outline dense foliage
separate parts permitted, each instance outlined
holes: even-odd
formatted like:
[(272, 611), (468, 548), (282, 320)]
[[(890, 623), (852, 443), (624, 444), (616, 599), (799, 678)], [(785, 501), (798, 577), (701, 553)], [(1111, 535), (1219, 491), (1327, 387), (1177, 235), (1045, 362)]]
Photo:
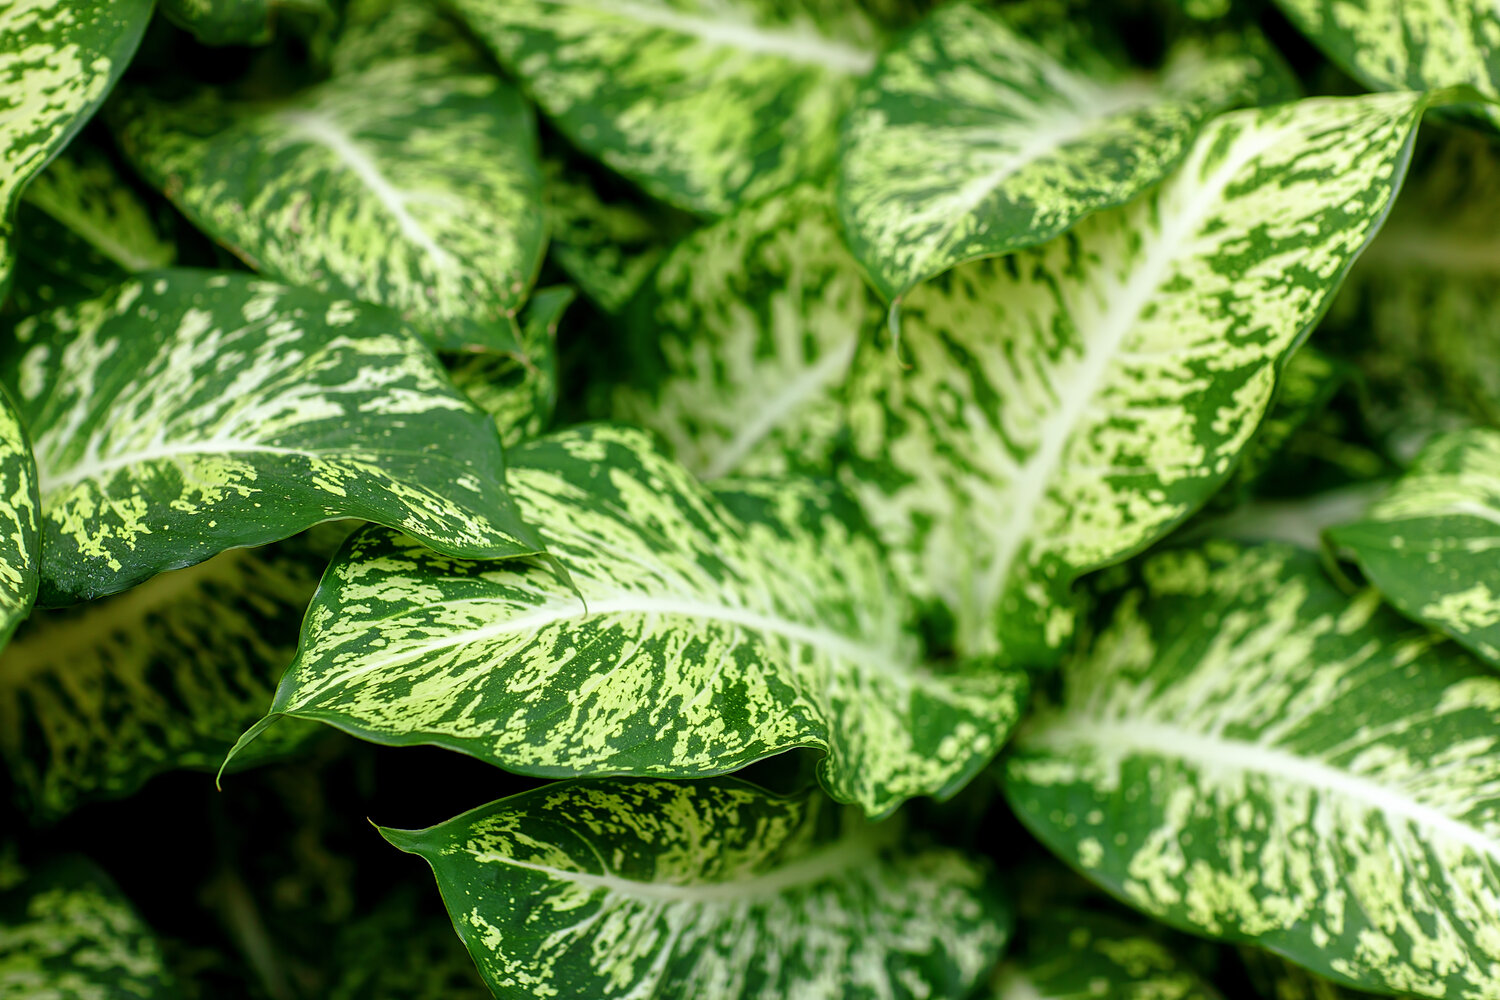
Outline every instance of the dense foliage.
[(14, 0), (0, 12), (0, 999), (405, 998), (1335, 1000), (1369, 994), (1472, 1000), (1500, 997), (1500, 11), (1477, 0)]

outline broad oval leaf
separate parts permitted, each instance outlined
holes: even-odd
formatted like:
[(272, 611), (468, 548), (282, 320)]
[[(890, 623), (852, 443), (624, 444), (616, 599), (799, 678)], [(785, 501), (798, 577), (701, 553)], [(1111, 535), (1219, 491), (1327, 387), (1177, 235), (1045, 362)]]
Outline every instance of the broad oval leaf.
[(834, 796), (881, 815), (911, 796), (951, 794), (977, 772), (1002, 744), (1027, 692), (1025, 675), (987, 663), (951, 670), (924, 661), (906, 602), (881, 553), (841, 497), (811, 480), (772, 481), (716, 496), (657, 450), (643, 431), (597, 425), (563, 432), (514, 451), (509, 482), (520, 505), (579, 588), (573, 593), (535, 562), (487, 563), (449, 559), (391, 531), (367, 530), (354, 536), (332, 564), (309, 611), (298, 655), (280, 684), (266, 724), (281, 715), (322, 721), (366, 739), (392, 745), (437, 744), (515, 771), (542, 776), (618, 774), (689, 777), (723, 773), (796, 746), (823, 750), (820, 776)]
[(681, 463), (708, 480), (729, 474), (780, 475), (793, 468), (824, 469), (845, 416), (835, 390), (842, 385), (863, 331), (878, 325), (880, 311), (843, 244), (828, 196), (815, 188), (801, 187), (748, 207), (684, 239), (663, 261), (625, 315), (637, 368), (632, 381), (615, 391), (615, 415), (661, 433)]
[(1500, 944), (1494, 936), (1494, 900), (1500, 888), (1500, 681), (1462, 651), (1384, 610), (1373, 591), (1349, 601), (1322, 573), (1315, 554), (1283, 546), (1248, 547), (1216, 542), (1150, 557), (1100, 633), (1065, 664), (1061, 703), (1040, 713), (1020, 734), (1005, 768), (1005, 795), (1024, 823), (1056, 852), (1120, 898), (1168, 923), (1218, 938), (1258, 944), (1349, 986), (1428, 997), (1482, 997), (1500, 993)]
[(4, 647), (19, 623), (27, 616), (38, 594), (40, 575), (40, 547), (38, 482), (37, 471), (28, 438), (9, 393), (0, 387), (0, 647)]
[(836, 158), (838, 126), (858, 78), (874, 65), (877, 31), (861, 12), (839, 0), (458, 0), (453, 4), (573, 144), (669, 204), (706, 215), (724, 215), (736, 205), (825, 173)]
[(105, 97), (135, 51), (151, 12), (153, 0), (20, 0), (0, 8), (0, 37), (6, 40), (0, 51), (0, 78), (6, 81), (4, 96), (0, 96), (0, 298), (5, 293), (14, 259), (12, 217), (25, 186), (72, 138)]
[(1204, 130), (1182, 167), (1158, 189), (1123, 209), (1097, 213), (1046, 246), (960, 267), (914, 291), (905, 305), (899, 358), (886, 345), (872, 344), (857, 359), (849, 396), (853, 447), (862, 462), (847, 479), (890, 544), (909, 553), (912, 581), (955, 609), (960, 648), (974, 654), (1000, 646), (1019, 660), (1049, 660), (1072, 629), (1067, 589), (1077, 576), (1143, 548), (1196, 509), (1225, 481), (1270, 401), (1284, 360), (1321, 315), (1347, 269), (1376, 230), (1400, 182), (1425, 98), (1412, 93), (1315, 100), (1222, 115)]
[(1335, 551), (1353, 557), (1375, 587), (1401, 612), (1448, 635), (1500, 669), (1500, 565), (1494, 557), (1500, 534), (1500, 430), (1476, 429), (1439, 436), (1430, 441), (1403, 477), (1358, 520), (1331, 528), (1325, 536)]
[(1160, 180), (1185, 155), (1197, 131), (1213, 115), (1235, 105), (1290, 95), (1271, 49), (1256, 35), (1233, 33), (1179, 42), (1155, 77), (1127, 71), (1094, 54), (1064, 59), (1015, 32), (1001, 15), (966, 2), (941, 7), (886, 54), (863, 86), (844, 127), (839, 179), (839, 211), (853, 250), (878, 290), (895, 308), (911, 287), (962, 262), (1001, 254), (1049, 240), (1095, 210), (1123, 204)]
[(895, 821), (874, 825), (816, 794), (783, 799), (734, 778), (693, 782), (599, 780), (562, 783), (497, 801), (423, 831), (381, 830), (393, 845), (429, 860), (456, 928), (497, 997), (574, 996), (598, 998), (863, 1000), (965, 996), (995, 959), (1009, 934), (1011, 918), (987, 862), (956, 850), (907, 842)]
[(386, 310), (230, 274), (165, 270), (133, 280), (102, 297), (23, 321), (15, 330), (20, 346), (0, 361), (0, 380), (17, 389), (21, 416), (31, 434), (39, 470), (43, 541), (41, 601), (54, 604), (115, 593), (161, 571), (193, 564), (224, 549), (278, 540), (323, 521), (353, 516), (399, 527), (440, 550), (476, 558), (538, 553), (504, 489), (501, 444), (489, 418), (458, 393), (421, 339)]
[(179, 996), (155, 936), (106, 874), (82, 858), (66, 857), (41, 866), (18, 885), (0, 894), (0, 996), (74, 1000), (126, 997), (136, 1000), (176, 1000)]
[(161, 0), (161, 11), (170, 20), (191, 33), (203, 44), (215, 46), (257, 44), (270, 41), (271, 0)]
[(515, 317), (540, 265), (546, 239), (535, 123), (530, 109), (511, 86), (447, 51), (377, 62), (275, 104), (231, 102), (209, 91), (177, 104), (140, 97), (124, 101), (111, 113), (123, 148), (133, 161), (195, 223), (267, 277), (389, 306), (445, 349), (515, 350), (517, 343)]

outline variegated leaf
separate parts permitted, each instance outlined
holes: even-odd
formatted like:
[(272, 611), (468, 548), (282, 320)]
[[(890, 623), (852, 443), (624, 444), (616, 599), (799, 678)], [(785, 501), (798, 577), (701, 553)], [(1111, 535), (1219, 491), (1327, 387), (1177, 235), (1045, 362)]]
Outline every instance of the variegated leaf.
[(42, 866), (19, 885), (0, 894), (0, 997), (34, 1000), (174, 1000), (179, 997), (155, 937), (107, 875), (85, 860), (70, 857)]
[(842, 0), (455, 0), (454, 5), (572, 143), (667, 203), (701, 214), (723, 215), (739, 204), (820, 175), (832, 167), (837, 151), (837, 129), (858, 78), (872, 67), (879, 42), (877, 31), (864, 14)]
[[(86, 801), (130, 795), (155, 774), (175, 769), (215, 769), (238, 735), (262, 714), (279, 676), (294, 655), (302, 617), (328, 559), (348, 529), (327, 524), (303, 536), (260, 549), (232, 549), (196, 566), (159, 575), (126, 593), (58, 611), (36, 611), (0, 656), (0, 753), (24, 810), (35, 818), (50, 822)], [(317, 731), (305, 726), (276, 730), (261, 756), (282, 754)]]
[(513, 88), (446, 47), (431, 54), (380, 60), (275, 104), (233, 102), (207, 90), (184, 102), (166, 103), (141, 96), (120, 103), (112, 114), (122, 146), (140, 170), (196, 224), (266, 276), (391, 307), (445, 349), (515, 350), (517, 343), (515, 318), (540, 265), (546, 237), (533, 113)]
[(1332, 548), (1355, 559), (1371, 583), (1401, 612), (1448, 635), (1500, 669), (1500, 564), (1495, 558), (1500, 532), (1500, 430), (1476, 429), (1439, 436), (1430, 441), (1404, 476), (1359, 519), (1333, 528), (1325, 535)]
[(23, 321), (15, 330), (20, 346), (0, 361), (0, 379), (17, 390), (21, 415), (32, 436), (39, 471), (43, 543), (41, 601), (52, 604), (115, 593), (164, 570), (190, 565), (228, 548), (278, 540), (325, 520), (351, 516), (399, 527), (441, 550), (470, 557), (496, 557), (539, 552), (504, 490), (502, 447), (489, 418), (458, 393), (422, 340), (386, 310), (234, 275), (200, 271), (162, 271), (130, 281), (105, 296)]
[(1000, 14), (966, 2), (941, 7), (885, 55), (863, 86), (845, 125), (839, 180), (839, 211), (853, 251), (894, 311), (911, 287), (958, 264), (1045, 242), (1096, 210), (1123, 204), (1160, 180), (1186, 153), (1197, 131), (1216, 113), (1234, 105), (1293, 96), (1270, 49), (1258, 36), (1235, 32), (1180, 41), (1156, 76), (1119, 68), (1095, 53), (1083, 62), (1067, 62), (1012, 29)]
[(540, 434), (551, 423), (557, 403), (557, 371), (556, 336), (563, 314), (576, 296), (573, 288), (556, 286), (537, 291), (527, 306), (523, 317), (521, 351), (513, 353), (470, 353), (459, 356), (449, 370), (454, 384), (493, 418), (503, 443), (507, 448)]
[(1061, 703), (1038, 714), (1019, 736), (1005, 768), (1005, 795), (1024, 823), (1062, 857), (1131, 904), (1169, 923), (1214, 937), (1263, 945), (1320, 974), (1356, 987), (1428, 997), (1476, 998), (1500, 995), (1500, 941), (1493, 932), (1500, 859), (1500, 681), (1463, 651), (1384, 609), (1373, 591), (1349, 600), (1321, 573), (1317, 555), (1288, 547), (1215, 542), (1153, 556), (1140, 568), (1141, 583), (1120, 597), (1110, 622), (1065, 665)]
[(824, 750), (819, 775), (834, 796), (881, 815), (911, 796), (950, 794), (975, 774), (1003, 743), (1025, 697), (1025, 675), (986, 663), (955, 669), (924, 661), (902, 590), (845, 500), (812, 480), (771, 481), (715, 495), (656, 450), (644, 431), (595, 425), (554, 435), (514, 451), (508, 480), (525, 517), (537, 526), (584, 600), (535, 564), (471, 562), (447, 558), (391, 531), (367, 530), (353, 537), (331, 566), (307, 617), (300, 651), (277, 691), (267, 724), (282, 715), (323, 721), (363, 738), (392, 745), (438, 744), (522, 773), (546, 776), (613, 774), (686, 777), (724, 773), (795, 746)]
[(167, 18), (190, 32), (202, 43), (215, 46), (265, 43), (270, 39), (271, 0), (161, 0), (161, 11)]
[(604, 780), (555, 784), (483, 806), (425, 831), (381, 830), (392, 844), (430, 862), (454, 923), (497, 998), (549, 996), (683, 1000), (889, 1000), (965, 996), (996, 958), (1010, 932), (1010, 915), (987, 862), (953, 849), (911, 843), (895, 821), (874, 825), (818, 794), (783, 799), (736, 779), (681, 782)]
[(38, 594), (40, 574), (38, 475), (28, 438), (9, 393), (0, 387), (0, 647), (4, 647), (17, 626), (27, 615)]
[[(1380, 90), (1429, 90), (1458, 85), (1472, 86), (1486, 99), (1500, 99), (1500, 10), (1485, 0), (1361, 0), (1355, 4), (1338, 0), (1277, 0), (1278, 7), (1338, 66), (1369, 87)], [(1492, 104), (1473, 104), (1464, 109), (1494, 127), (1500, 127), (1500, 111)]]
[(1264, 1000), (1371, 1000), (1376, 994), (1352, 990), (1328, 980), (1315, 976), (1277, 956), (1259, 949), (1245, 947), (1239, 950), (1251, 980)]
[(708, 480), (729, 474), (779, 475), (794, 467), (822, 469), (845, 418), (838, 395), (863, 331), (878, 326), (880, 311), (841, 239), (829, 197), (817, 189), (804, 186), (746, 208), (682, 241), (664, 260), (626, 315), (634, 357), (639, 359), (634, 379), (615, 392), (615, 415), (660, 432), (686, 467)]
[(176, 247), (161, 235), (149, 208), (127, 183), (104, 152), (93, 144), (74, 143), (42, 172), (25, 191), (24, 202), (51, 217), (126, 272), (133, 273), (168, 267), (175, 259)]
[(0, 80), (7, 81), (0, 95), (0, 299), (5, 293), (14, 259), (12, 216), (26, 184), (63, 148), (103, 100), (136, 49), (152, 10), (152, 0), (13, 0), (0, 9)]
[(1201, 505), (1225, 480), (1267, 407), (1284, 360), (1319, 317), (1350, 264), (1376, 230), (1399, 183), (1425, 98), (1413, 93), (1316, 100), (1222, 115), (1203, 131), (1182, 167), (1159, 188), (1123, 209), (1097, 213), (1046, 246), (964, 266), (918, 288), (905, 305), (899, 358), (887, 345), (872, 345), (856, 359), (850, 406), (854, 450), (865, 463), (848, 477), (871, 517), (891, 543), (909, 553), (910, 581), (954, 608), (960, 649), (979, 654), (1000, 645), (1015, 660), (1048, 660), (1072, 628), (1067, 588), (1077, 576), (1145, 547)]
[(1049, 910), (1039, 917), (1023, 923), (1024, 948), (995, 972), (984, 1000), (1222, 1000), (1220, 993), (1174, 953), (1156, 936), (1116, 917), (1066, 908)]

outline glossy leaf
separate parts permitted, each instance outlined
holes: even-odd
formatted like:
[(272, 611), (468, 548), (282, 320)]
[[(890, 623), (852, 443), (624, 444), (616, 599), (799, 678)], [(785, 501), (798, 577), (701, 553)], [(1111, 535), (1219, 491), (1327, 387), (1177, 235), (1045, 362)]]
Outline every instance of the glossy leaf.
[(1356, 521), (1331, 528), (1326, 537), (1335, 550), (1354, 558), (1371, 583), (1402, 613), (1452, 637), (1500, 669), (1500, 566), (1495, 559), (1500, 511), (1500, 430), (1477, 429), (1439, 436), (1428, 443), (1406, 474)]
[(1150, 77), (1114, 66), (1097, 52), (1067, 60), (1017, 33), (1000, 14), (969, 3), (942, 6), (884, 56), (863, 87), (845, 126), (839, 181), (839, 210), (853, 250), (879, 291), (895, 306), (913, 286), (964, 261), (993, 256), (1045, 242), (1096, 210), (1123, 204), (1160, 180), (1186, 153), (1197, 131), (1215, 114), (1234, 105), (1291, 96), (1272, 51), (1258, 36), (1235, 33), (1179, 42), (1158, 74)]
[(38, 477), (28, 438), (9, 394), (0, 388), (0, 647), (4, 647), (18, 624), (29, 612), (38, 594), (40, 574)]
[(875, 343), (856, 360), (850, 400), (853, 447), (865, 464), (848, 477), (872, 519), (893, 545), (907, 551), (912, 583), (949, 603), (956, 615), (960, 648), (974, 654), (1000, 646), (1019, 661), (1049, 660), (1072, 629), (1067, 589), (1079, 574), (1109, 564), (1151, 543), (1198, 507), (1224, 482), (1265, 411), (1286, 358), (1320, 316), (1352, 261), (1377, 229), (1400, 182), (1424, 98), (1400, 94), (1309, 101), (1221, 115), (1204, 131), (1179, 171), (1151, 194), (1119, 210), (1097, 213), (1052, 243), (1005, 258), (969, 264), (919, 288), (906, 303), (899, 355)]
[(862, 332), (878, 325), (880, 312), (843, 244), (828, 196), (813, 188), (800, 188), (751, 206), (683, 240), (664, 260), (627, 314), (638, 369), (636, 378), (615, 393), (615, 415), (661, 433), (684, 466), (710, 480), (729, 474), (780, 475), (793, 468), (824, 469), (844, 416), (836, 391), (844, 381)]
[(0, 79), (7, 81), (0, 102), (0, 298), (5, 292), (14, 258), (12, 217), (26, 184), (62, 149), (104, 99), (136, 49), (152, 9), (152, 0), (20, 0), (0, 8), (0, 36), (7, 41), (0, 49)]
[(190, 32), (202, 43), (215, 46), (265, 43), (270, 39), (271, 0), (161, 0), (161, 12), (172, 21)]
[(1025, 676), (986, 663), (955, 670), (924, 662), (900, 586), (842, 498), (812, 480), (772, 481), (716, 496), (660, 453), (643, 431), (595, 425), (563, 432), (513, 451), (509, 482), (526, 518), (538, 525), (553, 555), (570, 570), (584, 603), (537, 564), (460, 561), (444, 557), (390, 531), (368, 530), (354, 536), (334, 561), (309, 612), (298, 656), (281, 682), (267, 724), (280, 715), (319, 720), (378, 743), (438, 744), (522, 773), (546, 776), (614, 774), (683, 777), (720, 774), (796, 746), (823, 750), (820, 777), (835, 796), (881, 815), (911, 796), (950, 794), (976, 773), (1001, 745), (1025, 697)]
[(453, 4), (563, 133), (579, 148), (669, 204), (706, 215), (723, 215), (735, 206), (828, 171), (836, 155), (838, 125), (858, 78), (872, 67), (879, 42), (876, 30), (862, 13), (840, 0), (458, 0)]
[(17, 886), (0, 895), (0, 996), (52, 1000), (95, 1000), (118, 997), (133, 1000), (175, 1000), (179, 995), (168, 973), (159, 944), (126, 899), (103, 872), (81, 859), (67, 858), (42, 867)]
[(1011, 919), (986, 862), (952, 849), (906, 843), (894, 821), (875, 826), (817, 795), (781, 799), (733, 778), (689, 783), (608, 780), (561, 783), (492, 803), (424, 831), (381, 830), (394, 845), (430, 861), (454, 923), (497, 997), (573, 996), (678, 998), (840, 1000), (964, 996), (999, 954)]
[(517, 92), (479, 66), (447, 50), (378, 61), (275, 104), (231, 102), (207, 90), (179, 104), (140, 98), (122, 103), (113, 116), (122, 145), (133, 161), (192, 221), (266, 276), (388, 306), (446, 349), (515, 350), (517, 343), (515, 317), (540, 264), (546, 239), (534, 118)]
[(1500, 681), (1465, 653), (1383, 609), (1373, 591), (1349, 600), (1322, 574), (1315, 554), (1282, 546), (1248, 547), (1221, 541), (1149, 558), (1140, 570), (1141, 583), (1121, 596), (1109, 624), (1065, 665), (1061, 703), (1038, 714), (1019, 736), (1005, 767), (1005, 794), (1020, 818), (1052, 849), (1119, 897), (1168, 923), (1221, 939), (1259, 944), (1348, 986), (1425, 997), (1490, 996), (1500, 989), (1492, 901), (1500, 890)]
[(165, 270), (131, 281), (103, 297), (24, 321), (15, 332), (21, 346), (0, 361), (0, 380), (14, 388), (37, 455), (42, 509), (42, 602), (52, 604), (115, 593), (164, 570), (190, 565), (227, 548), (278, 540), (325, 520), (354, 517), (400, 526), (438, 549), (475, 558), (538, 552), (504, 490), (501, 445), (489, 418), (459, 394), (418, 336), (385, 310), (230, 274)]

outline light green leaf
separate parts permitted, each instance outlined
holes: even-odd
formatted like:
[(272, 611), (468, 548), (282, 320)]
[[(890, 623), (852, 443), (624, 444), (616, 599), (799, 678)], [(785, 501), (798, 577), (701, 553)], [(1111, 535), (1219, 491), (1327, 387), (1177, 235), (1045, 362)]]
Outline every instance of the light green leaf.
[(1162, 943), (1160, 937), (1118, 918), (1082, 910), (1050, 909), (1039, 917), (1024, 923), (1024, 949), (996, 971), (984, 1000), (1198, 1000), (1222, 1000), (1220, 993)]
[[(1429, 90), (1467, 84), (1490, 100), (1500, 98), (1500, 11), (1484, 0), (1361, 0), (1357, 4), (1338, 0), (1277, 0), (1278, 7), (1337, 65), (1365, 85), (1378, 90)], [(1473, 104), (1463, 109), (1494, 127), (1500, 127), (1500, 110), (1489, 104)]]
[(74, 143), (31, 183), (24, 196), (25, 203), (35, 207), (78, 236), (123, 271), (132, 273), (162, 268), (174, 263), (176, 247), (160, 235), (149, 208), (124, 180), (104, 152), (92, 144)]
[(1367, 989), (1433, 997), (1485, 997), (1500, 994), (1500, 943), (1491, 931), (1500, 879), (1500, 680), (1457, 648), (1385, 611), (1372, 591), (1350, 601), (1322, 574), (1315, 554), (1282, 546), (1248, 547), (1216, 541), (1197, 549), (1167, 551), (1144, 562), (1140, 585), (1121, 595), (1109, 624), (1065, 665), (1061, 703), (1038, 714), (1019, 736), (1005, 768), (1005, 795), (1023, 822), (1055, 852), (1132, 905), (1171, 924), (1221, 939), (1259, 944), (1329, 978)]
[(1500, 430), (1476, 429), (1442, 435), (1431, 440), (1396, 486), (1372, 504), (1361, 519), (1329, 529), (1326, 538), (1335, 551), (1355, 559), (1372, 584), (1401, 612), (1448, 635), (1500, 669), (1500, 565), (1495, 558), (1500, 520)]
[(65, 146), (103, 100), (136, 49), (152, 10), (152, 0), (13, 0), (0, 9), (0, 78), (7, 82), (0, 99), (0, 299), (5, 293), (14, 259), (12, 217), (25, 186)]
[(458, 393), (421, 339), (386, 310), (234, 275), (197, 271), (163, 271), (135, 279), (102, 297), (23, 321), (15, 330), (20, 347), (0, 360), (0, 380), (17, 390), (21, 417), (31, 433), (39, 471), (43, 543), (41, 601), (50, 605), (122, 591), (157, 572), (193, 564), (227, 548), (276, 541), (325, 520), (355, 517), (399, 527), (444, 552), (490, 558), (539, 552), (504, 490), (501, 444), (489, 418)]
[(68, 858), (45, 865), (16, 887), (0, 895), (0, 996), (38, 1000), (100, 1000), (104, 998), (129, 998), (133, 1000), (173, 1000), (179, 995), (167, 971), (159, 944), (131, 906), (105, 874), (82, 859)]
[(743, 209), (683, 240), (665, 259), (625, 316), (638, 368), (631, 383), (620, 386), (614, 398), (616, 416), (658, 431), (669, 443), (679, 461), (706, 479), (730, 474), (780, 475), (792, 468), (824, 469), (845, 416), (835, 390), (842, 385), (862, 332), (879, 324), (880, 310), (842, 241), (828, 195), (804, 186)]
[(1424, 98), (1413, 93), (1317, 100), (1222, 115), (1203, 131), (1182, 167), (1160, 187), (1124, 209), (1097, 213), (1046, 246), (963, 266), (915, 290), (905, 305), (899, 358), (884, 344), (872, 344), (856, 359), (850, 406), (853, 448), (865, 464), (848, 477), (871, 518), (893, 546), (908, 552), (910, 581), (954, 608), (959, 648), (973, 655), (1001, 646), (1016, 661), (1049, 661), (1072, 628), (1067, 589), (1077, 576), (1142, 549), (1196, 509), (1225, 481), (1266, 409), (1285, 359), (1321, 315), (1349, 265), (1375, 232), (1401, 180)]
[(430, 55), (382, 60), (274, 104), (231, 102), (208, 90), (184, 102), (166, 103), (139, 96), (112, 109), (122, 147), (139, 169), (200, 227), (266, 276), (391, 307), (445, 349), (515, 350), (516, 316), (540, 265), (546, 240), (535, 124), (531, 110), (512, 87), (445, 48)]
[(271, 12), (271, 0), (161, 0), (161, 11), (168, 19), (189, 31), (202, 43), (213, 46), (259, 44), (269, 41), (271, 36), (270, 20)]
[(434, 744), (463, 752), (513, 771), (542, 776), (615, 774), (690, 777), (723, 773), (796, 746), (823, 750), (819, 774), (834, 796), (881, 815), (913, 795), (948, 795), (967, 781), (1002, 744), (1026, 694), (1025, 675), (986, 663), (954, 669), (924, 661), (901, 588), (848, 504), (823, 485), (803, 478), (713, 495), (635, 429), (595, 426), (567, 431), (513, 451), (509, 482), (525, 517), (537, 525), (554, 556), (569, 569), (585, 604), (537, 564), (454, 561), (390, 531), (368, 530), (354, 536), (331, 565), (307, 618), (299, 654), (280, 684), (268, 722), (280, 715), (323, 721), (365, 739), (392, 745)]
[(1081, 64), (1067, 62), (1014, 31), (1000, 15), (967, 2), (941, 7), (885, 55), (864, 85), (846, 122), (839, 177), (839, 211), (853, 251), (894, 310), (911, 287), (964, 261), (999, 255), (1047, 241), (1095, 210), (1123, 204), (1160, 180), (1185, 155), (1197, 131), (1213, 115), (1234, 105), (1292, 96), (1274, 55), (1259, 36), (1235, 33), (1183, 40), (1173, 48), (1160, 72), (1150, 77), (1115, 66), (1096, 54)]
[(733, 778), (689, 783), (607, 780), (560, 783), (491, 803), (424, 831), (381, 830), (397, 848), (423, 856), (431, 864), (453, 921), (497, 998), (549, 996), (739, 1000), (863, 1000), (965, 996), (1000, 953), (1012, 921), (987, 863), (957, 850), (911, 843), (893, 820), (875, 826), (817, 794), (783, 799)]
[[(86, 801), (130, 795), (155, 774), (177, 769), (213, 770), (243, 729), (257, 720), (271, 699), (276, 681), (295, 652), (302, 617), (328, 559), (346, 530), (332, 525), (262, 549), (233, 549), (190, 568), (162, 574), (123, 594), (60, 611), (36, 611), (0, 656), (0, 752), (24, 809), (36, 819), (54, 820)], [(317, 731), (312, 727), (289, 727), (261, 748), (265, 756), (283, 753)]]
[(29, 441), (9, 393), (0, 387), (0, 648), (5, 646), (19, 622), (27, 616), (38, 593), (40, 573), (38, 476)]
[(535, 101), (576, 146), (671, 205), (707, 215), (723, 215), (737, 205), (824, 173), (836, 158), (838, 126), (858, 78), (874, 65), (879, 33), (863, 13), (839, 0), (457, 0), (453, 4), (511, 72), (521, 79)]

